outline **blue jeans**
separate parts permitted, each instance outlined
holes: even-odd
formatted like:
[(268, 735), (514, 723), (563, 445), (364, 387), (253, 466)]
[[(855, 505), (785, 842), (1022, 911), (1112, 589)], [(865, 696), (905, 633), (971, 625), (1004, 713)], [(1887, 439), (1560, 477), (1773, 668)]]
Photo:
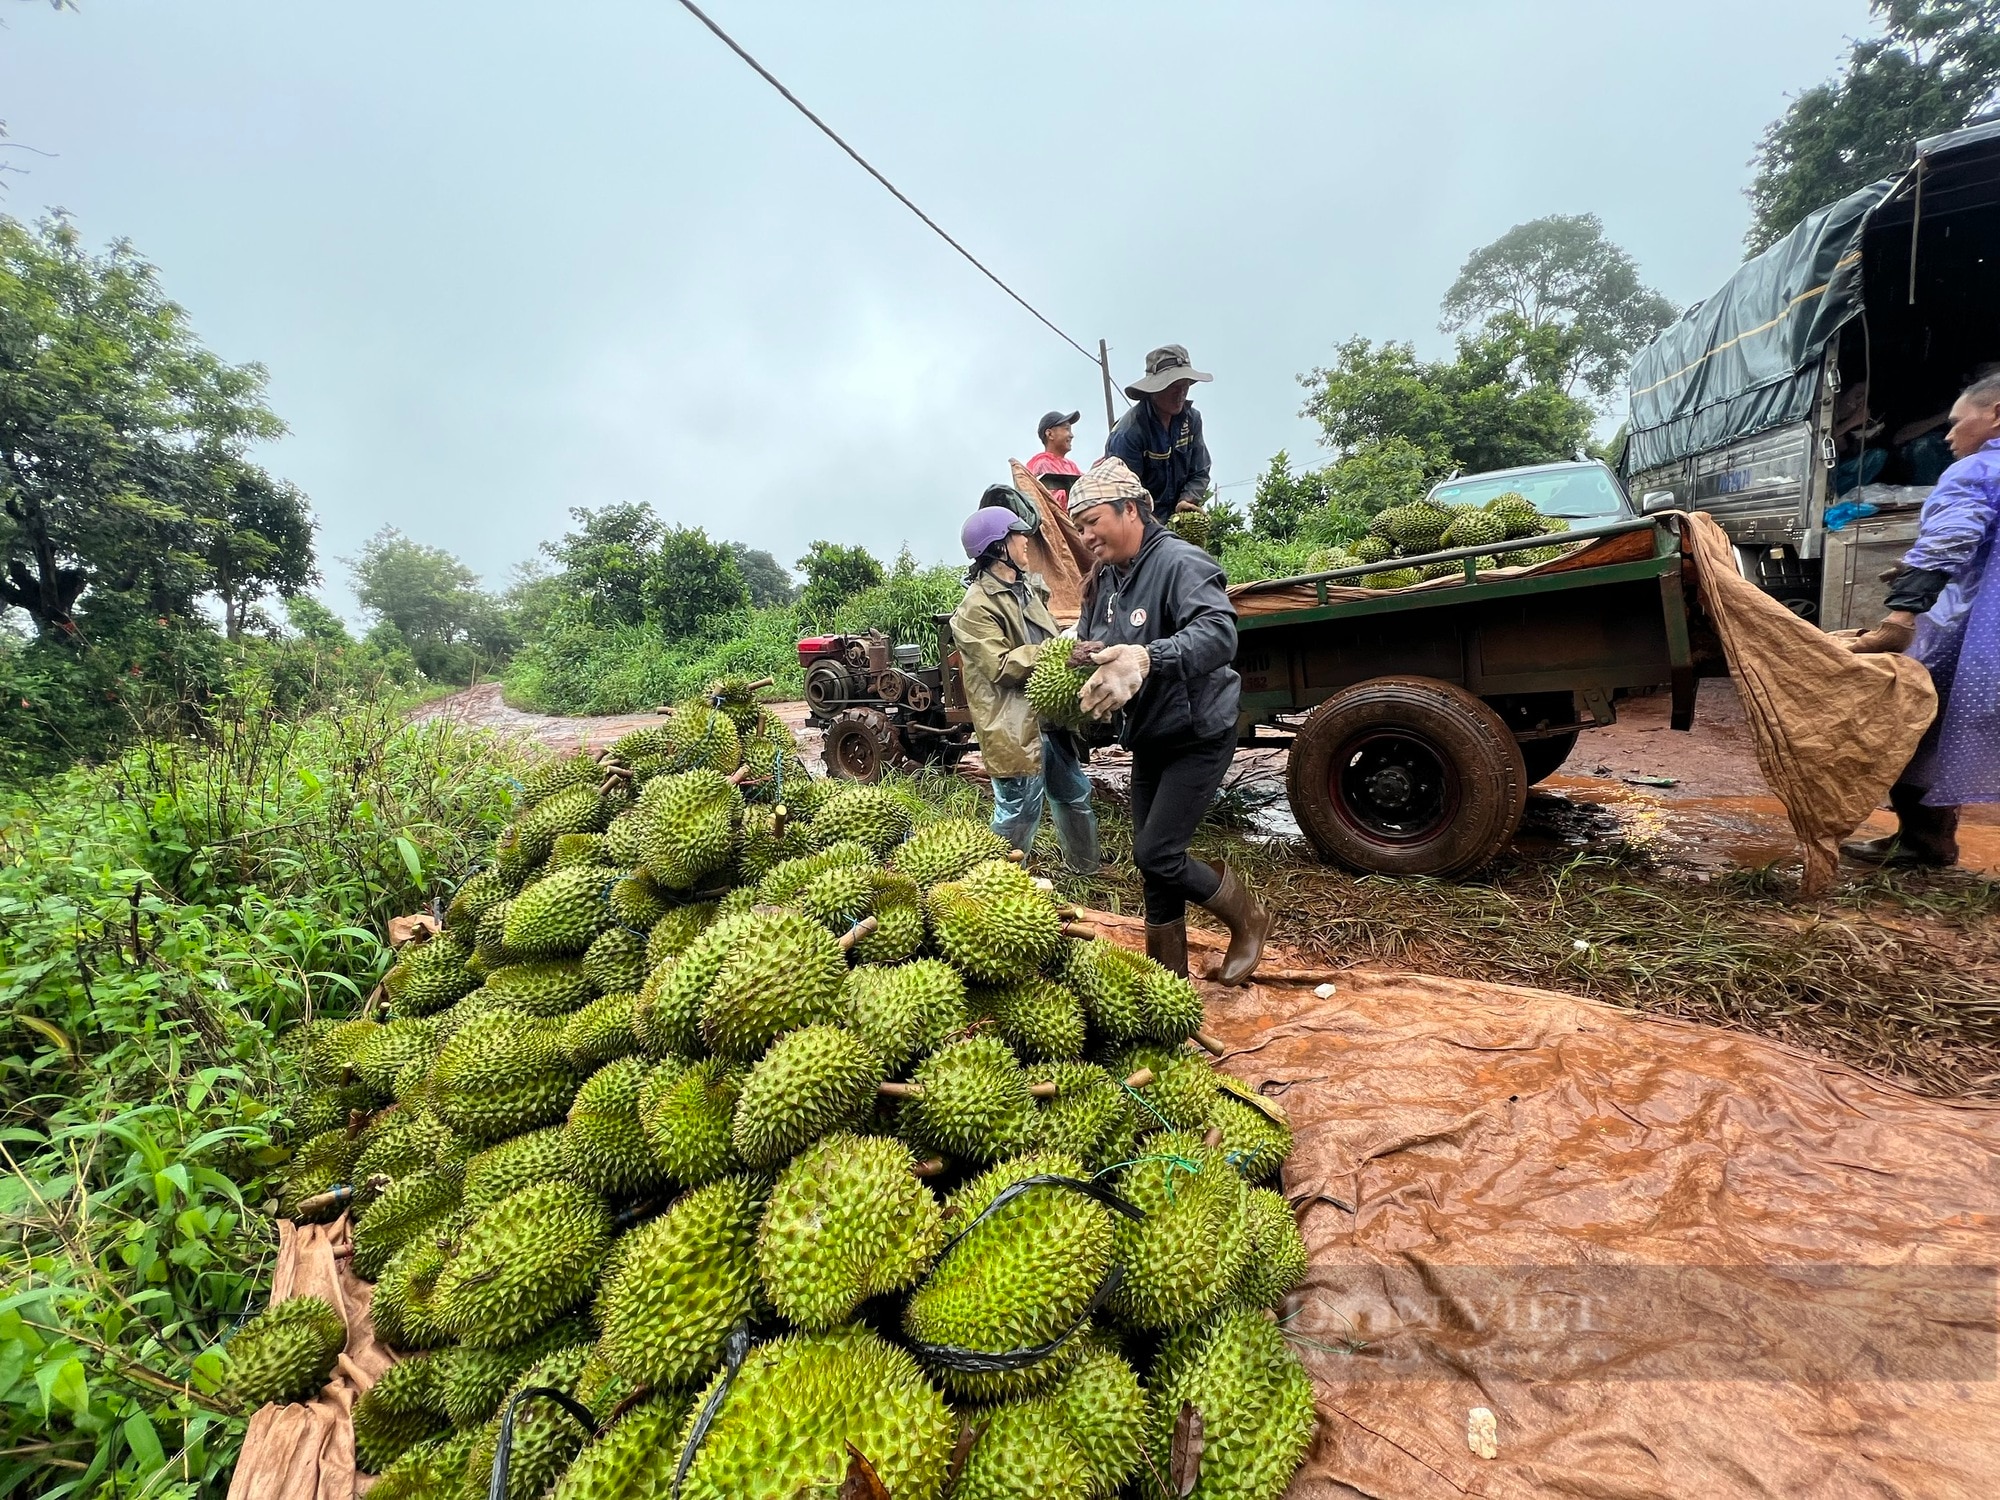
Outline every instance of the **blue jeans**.
[(1043, 769), (1041, 775), (991, 778), (995, 802), (992, 829), (1023, 853), (1030, 850), (1039, 827), (1045, 799), (1052, 804), (1052, 816), (1059, 844), (1067, 864), (1078, 873), (1096, 873), (1100, 863), (1097, 827), (1090, 799), (1090, 782), (1067, 742), (1044, 734), (1041, 739)]

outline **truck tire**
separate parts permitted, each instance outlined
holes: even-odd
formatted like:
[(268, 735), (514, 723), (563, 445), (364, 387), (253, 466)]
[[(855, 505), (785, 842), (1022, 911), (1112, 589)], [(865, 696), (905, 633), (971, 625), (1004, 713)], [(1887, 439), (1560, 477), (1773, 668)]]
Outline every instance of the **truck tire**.
[(1573, 731), (1566, 734), (1549, 738), (1519, 742), (1526, 770), (1527, 781), (1531, 785), (1541, 782), (1560, 768), (1574, 750), (1579, 737), (1578, 732)]
[(823, 757), (829, 777), (873, 784), (901, 752), (901, 736), (885, 714), (873, 708), (859, 707), (843, 710), (830, 720), (823, 734)]
[(1299, 826), (1323, 857), (1361, 871), (1398, 875), (1450, 877), (1468, 873), (1502, 850), (1519, 827), (1529, 783), (1521, 749), (1495, 710), (1460, 688), (1437, 679), (1378, 678), (1344, 689), (1315, 710), (1299, 730), (1288, 761), (1288, 797)]

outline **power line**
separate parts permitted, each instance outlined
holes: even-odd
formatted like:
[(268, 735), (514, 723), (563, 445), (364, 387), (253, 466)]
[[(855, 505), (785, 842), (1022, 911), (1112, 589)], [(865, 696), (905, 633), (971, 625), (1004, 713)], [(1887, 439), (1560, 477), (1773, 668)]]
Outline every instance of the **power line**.
[(1091, 353), (1062, 330), (968, 251), (841, 137), (691, 0), (679, 0), (680, 4), (775, 89), (794, 107), (942, 239), (1025, 310), (1094, 365), (1099, 363), (1098, 356)]

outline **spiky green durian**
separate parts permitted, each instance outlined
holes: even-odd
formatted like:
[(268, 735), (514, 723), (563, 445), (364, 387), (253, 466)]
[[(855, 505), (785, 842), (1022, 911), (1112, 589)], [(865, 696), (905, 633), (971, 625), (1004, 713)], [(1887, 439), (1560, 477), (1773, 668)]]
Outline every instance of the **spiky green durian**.
[(592, 757), (580, 750), (568, 755), (553, 757), (528, 770), (519, 780), (524, 806), (532, 808), (559, 792), (569, 788), (583, 786), (595, 787), (602, 775), (601, 768)]
[(893, 966), (862, 966), (849, 971), (839, 996), (839, 1013), (842, 1023), (868, 1043), (889, 1070), (898, 1071), (966, 1024), (966, 988), (957, 971), (938, 959), (921, 959)]
[(731, 1384), (689, 1472), (679, 1500), (736, 1500), (749, 1495), (787, 1496), (834, 1493), (848, 1471), (850, 1449), (863, 1454), (887, 1493), (899, 1500), (937, 1500), (944, 1484), (959, 1426), (911, 1356), (862, 1326), (822, 1334), (788, 1336), (753, 1348)]
[(1034, 1141), (1038, 1148), (1075, 1156), (1095, 1171), (1125, 1158), (1134, 1135), (1133, 1103), (1109, 1072), (1093, 1064), (1071, 1062), (1029, 1067), (1025, 1073), (1031, 1084), (1053, 1084), (1057, 1093), (1040, 1104), (1035, 1122)]
[(1396, 531), (1402, 521), (1406, 508), (1402, 506), (1391, 506), (1379, 511), (1370, 519), (1367, 535), (1394, 542)]
[(877, 928), (853, 944), (852, 957), (862, 963), (895, 963), (910, 958), (924, 942), (925, 924), (917, 886), (911, 878), (875, 867), (857, 865), (825, 871), (808, 882), (797, 898), (797, 909), (838, 936), (866, 917), (875, 917)]
[(464, 966), (473, 953), (472, 944), (449, 932), (404, 947), (396, 964), (385, 974), (383, 983), (396, 1015), (403, 1017), (422, 1017), (443, 1010), (477, 987), (477, 980)]
[(433, 1302), (434, 1285), (446, 1259), (438, 1242), (446, 1226), (439, 1225), (436, 1232), (422, 1232), (407, 1239), (390, 1258), (376, 1282), (368, 1310), (377, 1339), (397, 1350), (431, 1349), (447, 1341), (447, 1336), (437, 1322)]
[(1427, 500), (1395, 508), (1395, 519), (1388, 527), (1390, 538), (1407, 553), (1434, 550), (1441, 536), (1454, 517), (1448, 510)]
[(1356, 562), (1370, 564), (1386, 561), (1394, 555), (1395, 544), (1386, 537), (1371, 534), (1357, 542), (1353, 549), (1353, 556)]
[(611, 743), (606, 759), (629, 767), (637, 760), (666, 753), (668, 746), (664, 722), (629, 730)]
[(715, 902), (703, 902), (665, 910), (649, 931), (645, 957), (649, 975), (667, 958), (676, 956), (685, 951), (716, 917)]
[(689, 982), (673, 988), (672, 981), (681, 961), (680, 956), (668, 956), (652, 969), (634, 999), (632, 1031), (640, 1054), (655, 1060), (696, 1055), (705, 1050), (699, 1028), (700, 987)]
[(379, 1175), (394, 1181), (436, 1165), (454, 1137), (443, 1121), (400, 1108), (382, 1113), (361, 1135), (362, 1148), (353, 1163), (352, 1176), (357, 1185), (366, 1185)]
[(606, 829), (604, 851), (606, 864), (628, 869), (641, 865), (643, 861), (643, 842), (641, 834), (641, 822), (635, 809), (620, 814), (611, 820)]
[(493, 847), (493, 867), (510, 892), (517, 890), (534, 871), (540, 861), (530, 858), (530, 850), (517, 823), (504, 829), (496, 836)]
[(1069, 657), (1078, 644), (1074, 639), (1058, 636), (1045, 643), (1027, 680), (1025, 691), (1029, 705), (1042, 725), (1050, 728), (1075, 730), (1082, 727), (1088, 717), (1079, 702), (1082, 688), (1096, 670), (1093, 666), (1071, 667)]
[(1142, 1328), (1167, 1328), (1195, 1322), (1224, 1302), (1249, 1253), (1249, 1189), (1219, 1148), (1207, 1147), (1195, 1132), (1172, 1132), (1147, 1138), (1142, 1157), (1119, 1172), (1118, 1191), (1145, 1214), (1142, 1219), (1118, 1218), (1116, 1256), (1124, 1277), (1108, 1303), (1113, 1313), (1124, 1322)]
[(880, 1060), (858, 1036), (836, 1025), (817, 1024), (783, 1034), (750, 1070), (737, 1101), (731, 1136), (739, 1158), (756, 1171), (772, 1168), (823, 1135), (859, 1123), (871, 1110), (884, 1073)]
[(665, 1179), (638, 1118), (639, 1093), (652, 1065), (640, 1057), (625, 1057), (604, 1065), (579, 1088), (568, 1115), (567, 1146), (571, 1176), (578, 1182), (612, 1198), (641, 1197), (665, 1185)]
[(1249, 1182), (1261, 1182), (1275, 1173), (1290, 1154), (1294, 1135), (1280, 1108), (1229, 1075), (1216, 1074), (1218, 1091), (1206, 1123), (1209, 1127), (1220, 1131), (1225, 1154)]
[(979, 1410), (973, 1419), (977, 1433), (952, 1491), (952, 1500), (1073, 1500), (1093, 1494), (1090, 1466), (1053, 1406), (1047, 1399), (1031, 1397)]
[(675, 706), (672, 716), (662, 728), (665, 769), (670, 775), (699, 769), (725, 777), (736, 770), (741, 761), (741, 741), (736, 725), (729, 717), (699, 699), (690, 699)]
[(353, 1231), (352, 1268), (361, 1279), (373, 1281), (380, 1275), (391, 1255), (406, 1241), (433, 1228), (458, 1209), (462, 1190), (463, 1163), (453, 1163), (416, 1172), (398, 1179), (360, 1214)]
[(610, 803), (593, 784), (572, 786), (555, 793), (518, 819), (513, 828), (518, 842), (518, 859), (529, 873), (546, 867), (556, 838), (565, 834), (601, 832), (608, 823), (611, 809)]
[(1006, 858), (1010, 846), (987, 826), (970, 819), (942, 819), (918, 828), (892, 852), (890, 868), (909, 876), (923, 889), (964, 877), (974, 867), (989, 860)]
[(427, 1066), (434, 1060), (441, 1045), (435, 1025), (427, 1019), (399, 1018), (387, 1023), (371, 1034), (355, 1049), (351, 1061), (352, 1070), (379, 1095), (389, 1095), (399, 1072), (411, 1063)]
[(378, 1475), (414, 1444), (443, 1433), (450, 1425), (443, 1409), (435, 1355), (426, 1354), (393, 1365), (353, 1404), (352, 1419), (356, 1463), (362, 1471)]
[(524, 959), (492, 969), (484, 986), (487, 1003), (497, 1010), (506, 1010), (537, 1017), (562, 1017), (576, 1010), (592, 998), (592, 988), (578, 958)]
[(560, 1018), (541, 1019), (496, 1009), (473, 1017), (446, 1043), (433, 1070), (437, 1113), (460, 1135), (472, 1141), (492, 1141), (559, 1120), (566, 1112), (580, 1081), (560, 1047), (564, 1024)]
[(613, 1233), (610, 1213), (599, 1195), (571, 1182), (553, 1181), (524, 1188), (484, 1213), (459, 1236), (433, 1293), (439, 1321), (461, 1344), (501, 1349), (531, 1337), (577, 1305), (589, 1292)]
[(812, 816), (812, 838), (820, 849), (844, 840), (856, 841), (868, 849), (874, 859), (883, 859), (909, 835), (913, 823), (905, 805), (882, 787), (846, 783), (834, 790)]
[(1372, 573), (1363, 576), (1359, 582), (1363, 588), (1386, 590), (1408, 587), (1422, 581), (1422, 574), (1414, 568), (1401, 568)]
[(226, 1343), (225, 1389), (236, 1406), (246, 1415), (269, 1403), (286, 1403), (307, 1399), (324, 1387), (346, 1342), (347, 1330), (340, 1312), (323, 1298), (299, 1295), (273, 1306), (247, 1323)]
[(644, 938), (653, 926), (667, 913), (671, 906), (669, 894), (642, 868), (613, 883), (606, 896), (614, 922)]
[(824, 928), (793, 911), (749, 913), (711, 926), (683, 954), (661, 992), (660, 1007), (672, 1015), (685, 1013), (687, 996), (696, 995), (702, 1039), (714, 1052), (746, 1061), (756, 1057), (782, 1032), (838, 1016), (838, 993), (847, 971), (846, 954)]
[(657, 883), (668, 890), (689, 891), (707, 877), (725, 868), (732, 859), (744, 812), (741, 790), (715, 771), (697, 770), (658, 777), (647, 784), (639, 798), (640, 840), (646, 869)]
[(459, 1500), (464, 1485), (466, 1459), (477, 1438), (476, 1430), (453, 1431), (412, 1444), (379, 1475), (367, 1493), (374, 1500)]
[(726, 675), (712, 680), (705, 685), (702, 695), (709, 706), (725, 714), (742, 734), (758, 727), (762, 712), (751, 678), (740, 675)]
[(550, 1126), (505, 1139), (472, 1157), (467, 1163), (461, 1201), (462, 1210), (477, 1217), (501, 1201), (526, 1187), (564, 1177), (568, 1169), (568, 1154), (564, 1126)]
[[(361, 1147), (356, 1137), (343, 1128), (335, 1128), (313, 1136), (296, 1150), (283, 1175), (279, 1195), (280, 1211), (286, 1218), (301, 1218), (303, 1204), (336, 1186), (348, 1183), (352, 1167)], [(312, 1217), (325, 1219), (334, 1217), (339, 1210), (337, 1205), (329, 1205)]]
[(1147, 1436), (1148, 1401), (1138, 1375), (1109, 1344), (1090, 1341), (1062, 1379), (1050, 1391), (1046, 1400), (1084, 1459), (1093, 1496), (1110, 1497), (1139, 1467)]
[(1082, 999), (1091, 1028), (1102, 1042), (1114, 1046), (1143, 1039), (1165, 1042), (1180, 1042), (1200, 1030), (1204, 1020), (1201, 996), (1191, 983), (1148, 957), (1102, 939), (1070, 944), (1065, 952), (1062, 978)]
[(562, 1050), (571, 1067), (581, 1073), (589, 1072), (603, 1064), (635, 1052), (639, 1046), (632, 1026), (636, 994), (612, 992), (604, 995), (567, 1018), (561, 1037)]
[(833, 869), (868, 866), (874, 864), (874, 857), (865, 846), (851, 839), (837, 841), (813, 852), (786, 859), (773, 866), (756, 884), (753, 904), (791, 906), (815, 878)]
[(1507, 523), (1502, 516), (1475, 510), (1455, 517), (1439, 538), (1440, 548), (1454, 548), (1489, 545), (1505, 539), (1507, 532)]
[(1032, 1061), (1071, 1061), (1082, 1057), (1085, 1038), (1085, 1022), (1082, 1004), (1073, 990), (1055, 981), (1036, 975), (1011, 984), (971, 989), (966, 1002), (969, 1015), (989, 1017), (1020, 1057)]
[(1309, 1256), (1292, 1207), (1278, 1191), (1255, 1187), (1248, 1196), (1248, 1231), (1251, 1247), (1230, 1291), (1230, 1300), (1237, 1305), (1262, 1308), (1275, 1307), (1303, 1280), (1309, 1268)]
[[(788, 800), (784, 803), (786, 814), (781, 827), (776, 805), (746, 805), (736, 856), (736, 879), (743, 884), (755, 884), (785, 861), (806, 855), (811, 849), (810, 826), (793, 811)], [(792, 785), (788, 772), (785, 784)]]
[(1026, 872), (1008, 861), (996, 860), (977, 866), (962, 879), (933, 887), (926, 895), (926, 909), (932, 936), (940, 953), (973, 980), (991, 985), (1027, 979), (1055, 956), (1063, 938), (1056, 903)]
[(559, 1321), (521, 1343), (498, 1349), (459, 1346), (438, 1351), (433, 1357), (443, 1409), (455, 1427), (483, 1422), (495, 1413), (511, 1386), (533, 1365), (555, 1351), (590, 1344), (593, 1336), (587, 1321), (577, 1316)]
[(600, 866), (576, 866), (548, 874), (523, 889), (513, 902), (506, 920), (503, 943), (509, 952), (530, 957), (559, 958), (581, 955), (595, 938), (614, 922), (606, 897), (613, 885), (624, 877), (622, 872)]
[(1245, 1309), (1227, 1312), (1197, 1334), (1173, 1342), (1155, 1370), (1151, 1386), (1147, 1464), (1140, 1466), (1142, 1493), (1150, 1500), (1180, 1500), (1166, 1484), (1171, 1472), (1171, 1441), (1182, 1408), (1191, 1406), (1202, 1415), (1203, 1448), (1198, 1477), (1186, 1500), (1280, 1500), (1310, 1448), (1316, 1422), (1312, 1384), (1308, 1373), (1268, 1313)]
[(904, 1100), (899, 1113), (899, 1128), (919, 1147), (975, 1163), (991, 1162), (1025, 1148), (1034, 1136), (1036, 1113), (1027, 1079), (1010, 1047), (999, 1037), (982, 1033), (940, 1047), (916, 1067), (912, 1080), (917, 1092)]
[(372, 1109), (377, 1095), (366, 1083), (357, 1082), (343, 1087), (314, 1089), (295, 1099), (289, 1108), (293, 1139), (307, 1141), (329, 1131), (344, 1130), (357, 1111), (364, 1115)]
[(379, 1030), (379, 1023), (364, 1019), (356, 1019), (316, 1029), (306, 1046), (303, 1061), (303, 1071), (310, 1082), (322, 1086), (339, 1086), (352, 1081), (350, 1066), (355, 1051)]
[(554, 1500), (622, 1500), (626, 1497), (668, 1500), (682, 1448), (678, 1435), (687, 1418), (692, 1398), (683, 1392), (645, 1399), (623, 1414), (606, 1432), (587, 1443), (554, 1486)]
[[(591, 1390), (592, 1355), (587, 1345), (572, 1345), (541, 1357), (501, 1396), (501, 1409), (514, 1400), (513, 1440), (507, 1472), (506, 1500), (540, 1500), (549, 1493), (585, 1445), (589, 1434), (573, 1415), (545, 1396), (522, 1394), (542, 1389), (555, 1389), (577, 1400), (599, 1420), (607, 1420), (617, 1401), (632, 1393), (628, 1385), (617, 1382), (618, 1396), (606, 1401), (603, 1388)], [(489, 1492), (501, 1422), (498, 1415), (481, 1427), (470, 1429), (474, 1441), (460, 1473), (462, 1485), (451, 1500), (483, 1500)]]
[(605, 836), (600, 833), (567, 833), (558, 836), (553, 842), (546, 869), (551, 873), (567, 868), (582, 866), (598, 866), (607, 863), (605, 852)]
[(690, 1188), (701, 1186), (742, 1168), (733, 1140), (735, 1108), (749, 1069), (724, 1059), (710, 1058), (689, 1065), (675, 1059), (659, 1064), (649, 1076), (639, 1099), (640, 1119), (657, 1163), (671, 1181)]
[(1217, 1100), (1217, 1076), (1206, 1054), (1188, 1047), (1143, 1044), (1123, 1050), (1105, 1064), (1114, 1076), (1123, 1079), (1142, 1069), (1153, 1073), (1152, 1081), (1136, 1089), (1145, 1106), (1140, 1110), (1149, 1126), (1161, 1126), (1173, 1130), (1194, 1130), (1207, 1125)]
[(511, 961), (513, 957), (505, 948), (504, 940), (505, 924), (511, 912), (514, 898), (510, 896), (488, 906), (480, 916), (472, 964), (487, 973)]
[(475, 940), (479, 921), (484, 912), (495, 902), (510, 895), (509, 887), (496, 870), (487, 867), (468, 876), (458, 888), (445, 912), (446, 928), (470, 950)]
[(757, 1291), (753, 1241), (763, 1206), (762, 1190), (747, 1178), (730, 1176), (686, 1194), (662, 1215), (628, 1234), (595, 1306), (596, 1320), (603, 1333), (598, 1351), (610, 1366), (629, 1379), (659, 1388), (690, 1384), (719, 1363), (730, 1331), (753, 1312)]
[[(975, 1225), (973, 1221), (1008, 1188), (1026, 1178), (1043, 1175), (1082, 1178), (1082, 1166), (1075, 1159), (1052, 1153), (1031, 1153), (988, 1170), (951, 1195), (946, 1222), (958, 1227), (958, 1236), (907, 1303), (903, 1328), (918, 1343), (996, 1354), (1042, 1346), (1068, 1334), (1084, 1315), (1110, 1267), (1114, 1240), (1111, 1211), (1091, 1197), (1054, 1184), (1028, 1187)], [(1051, 1357), (1013, 1372), (968, 1372), (940, 1365), (933, 1372), (954, 1393), (977, 1400), (1031, 1394), (1053, 1382), (1069, 1359)]]
[(645, 981), (648, 969), (645, 959), (646, 939), (642, 934), (621, 926), (614, 926), (600, 934), (585, 953), (582, 964), (583, 973), (594, 993), (599, 996), (617, 993), (635, 993)]

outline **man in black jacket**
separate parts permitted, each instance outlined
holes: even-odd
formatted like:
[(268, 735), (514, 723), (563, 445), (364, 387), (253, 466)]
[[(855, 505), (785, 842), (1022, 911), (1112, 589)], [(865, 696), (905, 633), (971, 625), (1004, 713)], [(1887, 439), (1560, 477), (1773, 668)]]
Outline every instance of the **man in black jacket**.
[(1101, 721), (1117, 716), (1119, 739), (1133, 754), (1130, 792), (1135, 860), (1144, 882), (1148, 954), (1178, 974), (1187, 975), (1185, 905), (1191, 900), (1219, 917), (1231, 932), (1228, 953), (1213, 977), (1224, 984), (1244, 984), (1258, 962), (1269, 926), (1269, 915), (1228, 867), (1190, 858), (1188, 844), (1232, 762), (1240, 689), (1233, 665), (1237, 625), (1218, 564), (1208, 553), (1175, 536), (1154, 519), (1145, 488), (1120, 459), (1106, 457), (1080, 479), (1071, 490), (1070, 514), (1098, 565), (1085, 587), (1073, 661), (1097, 667), (1081, 693), (1084, 709)]

